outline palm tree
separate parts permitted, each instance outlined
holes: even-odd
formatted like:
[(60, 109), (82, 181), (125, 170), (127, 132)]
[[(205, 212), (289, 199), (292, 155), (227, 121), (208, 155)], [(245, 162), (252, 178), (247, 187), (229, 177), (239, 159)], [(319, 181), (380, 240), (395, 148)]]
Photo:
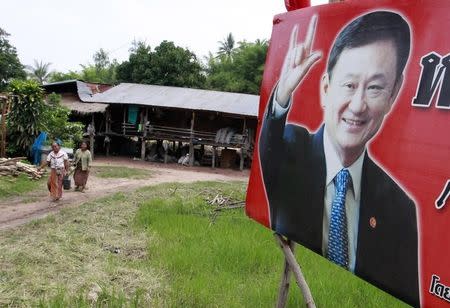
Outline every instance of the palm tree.
[(234, 48), (235, 42), (234, 38), (232, 34), (233, 33), (229, 33), (227, 37), (222, 41), (217, 42), (220, 44), (218, 52), (218, 56), (222, 56), (231, 57)]
[(41, 61), (34, 60), (34, 65), (28, 65), (27, 64), (26, 69), (30, 78), (35, 80), (42, 84), (47, 81), (51, 72), (49, 70), (51, 63), (44, 63)]

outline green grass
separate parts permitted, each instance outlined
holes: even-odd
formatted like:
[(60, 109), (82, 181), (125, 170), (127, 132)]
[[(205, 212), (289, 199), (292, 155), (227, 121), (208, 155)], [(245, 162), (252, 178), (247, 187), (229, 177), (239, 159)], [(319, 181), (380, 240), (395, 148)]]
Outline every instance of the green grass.
[[(284, 257), (276, 245), (271, 231), (260, 226), (246, 217), (242, 209), (222, 211), (215, 218), (213, 207), (205, 201), (219, 194), (237, 200), (244, 199), (245, 187), (243, 183), (204, 182), (192, 184), (168, 184), (144, 188), (128, 194), (121, 193), (73, 208), (63, 210), (57, 214), (10, 231), (0, 232), (0, 306), (75, 307), (200, 307), (271, 307), (275, 305)], [(402, 303), (311, 252), (298, 246), (297, 254), (318, 307), (403, 307)], [(288, 307), (304, 306), (298, 288), (292, 283)], [(94, 286), (100, 286), (97, 302), (93, 303), (87, 296)], [(120, 253), (112, 252), (119, 247)]]
[[(194, 193), (207, 187), (213, 196), (220, 189), (222, 194), (227, 196), (234, 194), (239, 198), (244, 198), (244, 186), (240, 184), (194, 184), (190, 189), (177, 190), (176, 195), (150, 200), (142, 204), (138, 212), (136, 220), (138, 224), (146, 228), (157, 240), (151, 242), (149, 250), (153, 252), (150, 259), (151, 265), (164, 270), (166, 285), (169, 290), (167, 296), (159, 299), (158, 306), (183, 307), (273, 307), (276, 302), (278, 287), (282, 272), (283, 256), (275, 243), (272, 232), (247, 219), (242, 210), (233, 210), (221, 215), (211, 224), (211, 207), (204, 202), (204, 194)], [(297, 247), (297, 255), (318, 307), (402, 307), (404, 304), (349, 273), (331, 264), (319, 256), (306, 249)], [(304, 306), (299, 290), (293, 281), (288, 306), (293, 307)]]
[(0, 198), (7, 198), (11, 197), (20, 196), (24, 194), (44, 187), (45, 183), (45, 179), (33, 180), (29, 179), (26, 175), (21, 174), (16, 177), (4, 176), (0, 176)]
[(97, 166), (92, 168), (92, 171), (95, 176), (102, 178), (120, 178), (139, 179), (143, 179), (147, 178), (151, 176), (151, 172), (149, 170), (124, 167), (108, 166)]

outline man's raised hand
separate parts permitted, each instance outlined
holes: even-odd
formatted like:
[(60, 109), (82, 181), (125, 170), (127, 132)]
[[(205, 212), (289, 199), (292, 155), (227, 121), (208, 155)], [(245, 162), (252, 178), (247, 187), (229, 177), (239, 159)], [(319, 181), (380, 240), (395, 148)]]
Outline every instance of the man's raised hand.
[(312, 66), (316, 62), (321, 58), (321, 51), (311, 51), (311, 48), (315, 32), (317, 20), (317, 16), (315, 14), (311, 19), (304, 43), (297, 42), (298, 30), (298, 25), (294, 26), (290, 38), (289, 46), (283, 65), (279, 81), (276, 92), (276, 101), (283, 107), (287, 106), (291, 95)]

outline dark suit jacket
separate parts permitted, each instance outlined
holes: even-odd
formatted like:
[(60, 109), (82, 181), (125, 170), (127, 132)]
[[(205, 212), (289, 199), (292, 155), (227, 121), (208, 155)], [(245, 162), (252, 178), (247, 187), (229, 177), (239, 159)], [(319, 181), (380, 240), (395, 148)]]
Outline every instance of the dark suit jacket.
[[(286, 114), (277, 119), (272, 113), (272, 99), (268, 105), (263, 121), (259, 143), (259, 150), (264, 182), (267, 193), (270, 209), (272, 229), (303, 245), (317, 253), (322, 255), (322, 238), (324, 201), (326, 170), (323, 142), (324, 125), (316, 134), (311, 134), (303, 127), (286, 123)], [(364, 158), (361, 183), (361, 196), (355, 271), (356, 275), (414, 306), (419, 306), (418, 267), (418, 248), (416, 215), (415, 204), (398, 185), (378, 166), (366, 154)], [(376, 221), (376, 227), (371, 227), (369, 221), (373, 217)]]

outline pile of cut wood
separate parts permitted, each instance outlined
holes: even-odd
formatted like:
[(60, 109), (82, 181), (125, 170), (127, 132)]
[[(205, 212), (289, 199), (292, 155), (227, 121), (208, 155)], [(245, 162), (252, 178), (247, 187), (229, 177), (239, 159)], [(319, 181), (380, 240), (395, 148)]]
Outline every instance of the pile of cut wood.
[(40, 179), (45, 171), (38, 171), (36, 166), (32, 165), (21, 162), (21, 160), (27, 159), (24, 157), (17, 157), (15, 158), (0, 158), (0, 176), (18, 176), (19, 174), (23, 174), (27, 175), (31, 179)]

